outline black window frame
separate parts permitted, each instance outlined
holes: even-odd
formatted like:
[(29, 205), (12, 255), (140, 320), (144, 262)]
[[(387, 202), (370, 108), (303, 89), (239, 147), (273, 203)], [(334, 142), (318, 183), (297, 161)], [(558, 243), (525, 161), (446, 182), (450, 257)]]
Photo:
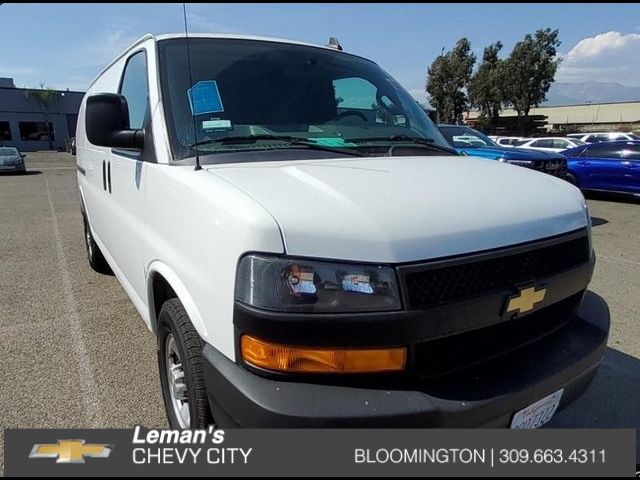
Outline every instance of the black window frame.
[[(27, 120), (23, 121), (18, 121), (18, 129), (21, 141), (28, 142), (55, 142), (55, 131), (54, 127), (53, 122), (49, 121), (46, 122), (42, 120), (34, 121)], [(49, 138), (41, 139), (31, 139), (23, 137), (23, 124), (43, 124), (47, 130)]]
[[(9, 121), (0, 120), (0, 142), (7, 141), (12, 141), (11, 122)], [(3, 136), (3, 132), (8, 132), (8, 138)], [(5, 123), (6, 125), (6, 129), (2, 128)]]
[[(149, 97), (150, 93), (148, 57), (146, 48), (139, 48), (131, 53), (127, 58), (120, 77), (117, 93), (122, 95), (122, 89), (124, 82), (125, 76), (127, 72), (127, 68), (132, 60), (138, 55), (143, 55), (145, 64), (147, 95), (145, 108), (145, 112), (142, 123), (141, 129), (146, 132), (150, 121), (150, 101)], [(132, 149), (112, 148), (111, 153), (141, 161), (143, 157), (142, 151), (137, 149)], [(127, 99), (127, 105), (129, 102)]]

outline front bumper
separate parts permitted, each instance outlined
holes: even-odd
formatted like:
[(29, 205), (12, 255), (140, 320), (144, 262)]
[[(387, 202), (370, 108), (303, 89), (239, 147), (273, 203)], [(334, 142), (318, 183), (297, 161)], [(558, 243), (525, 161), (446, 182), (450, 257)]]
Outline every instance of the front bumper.
[(606, 347), (610, 321), (608, 307), (602, 298), (588, 291), (575, 317), (559, 330), (535, 342), (490, 361), (434, 379), (419, 379), (409, 388), (360, 387), (286, 381), (261, 377), (236, 364), (208, 344), (203, 348), (204, 368), (211, 407), (217, 424), (226, 427), (507, 427), (515, 412), (561, 388), (565, 391), (559, 408), (566, 406), (585, 392), (596, 372)]
[(25, 164), (16, 164), (8, 165), (4, 164), (6, 165), (0, 165), (0, 173), (21, 173), (26, 171), (26, 169)]

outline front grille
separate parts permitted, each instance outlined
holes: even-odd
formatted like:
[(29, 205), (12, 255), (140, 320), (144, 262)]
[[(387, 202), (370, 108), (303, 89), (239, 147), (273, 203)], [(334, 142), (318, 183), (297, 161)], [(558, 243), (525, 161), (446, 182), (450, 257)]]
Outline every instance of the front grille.
[(405, 274), (404, 279), (410, 308), (423, 308), (467, 299), (497, 291), (511, 289), (520, 285), (532, 282), (542, 277), (549, 276), (574, 268), (588, 261), (590, 256), (588, 237), (586, 233), (580, 237), (537, 248), (533, 245), (530, 249), (511, 255), (506, 251), (489, 254), (492, 258), (482, 258), (470, 260), (466, 262), (457, 259), (454, 265), (430, 268), (426, 263), (424, 270), (412, 271)]
[(551, 160), (535, 160), (532, 165), (533, 169), (541, 172), (560, 177), (566, 176), (567, 170), (567, 164), (566, 159), (555, 159)]
[(418, 374), (425, 377), (435, 377), (473, 366), (506, 354), (549, 335), (565, 325), (574, 317), (583, 295), (583, 291), (561, 301), (528, 315), (476, 330), (420, 343), (415, 346), (415, 369)]

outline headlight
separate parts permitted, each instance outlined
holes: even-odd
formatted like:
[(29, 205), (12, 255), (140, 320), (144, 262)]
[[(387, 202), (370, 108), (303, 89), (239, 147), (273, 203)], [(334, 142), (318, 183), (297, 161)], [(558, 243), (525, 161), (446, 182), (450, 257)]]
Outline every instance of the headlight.
[(287, 312), (312, 313), (346, 313), (399, 310), (401, 306), (399, 293), (394, 269), (384, 266), (361, 264), (348, 264), (254, 254), (243, 257), (239, 264), (236, 282), (236, 300), (251, 306), (264, 309)]

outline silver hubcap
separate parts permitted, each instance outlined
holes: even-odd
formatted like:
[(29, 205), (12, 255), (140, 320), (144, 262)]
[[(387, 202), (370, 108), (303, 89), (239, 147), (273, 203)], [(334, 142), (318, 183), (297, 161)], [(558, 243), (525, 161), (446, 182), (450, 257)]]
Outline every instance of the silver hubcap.
[(166, 353), (166, 371), (169, 389), (174, 413), (177, 418), (181, 428), (190, 428), (190, 416), (186, 383), (184, 377), (185, 376), (180, 357), (173, 335), (169, 334), (166, 339), (165, 351)]

